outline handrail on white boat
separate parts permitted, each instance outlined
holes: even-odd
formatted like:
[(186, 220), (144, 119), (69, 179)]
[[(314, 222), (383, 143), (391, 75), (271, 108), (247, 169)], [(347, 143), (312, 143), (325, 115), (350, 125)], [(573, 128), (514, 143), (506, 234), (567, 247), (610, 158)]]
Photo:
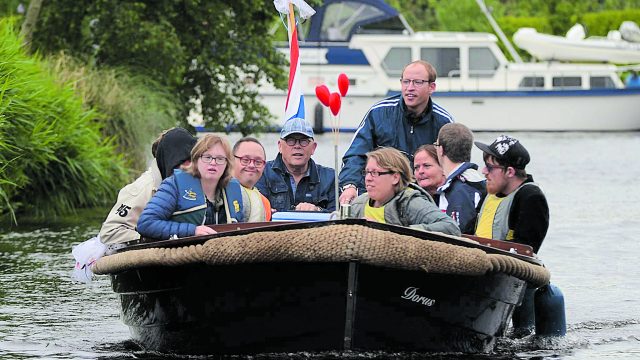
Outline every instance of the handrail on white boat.
[[(465, 89), (462, 85), (467, 81), (460, 81), (460, 86), (458, 90), (462, 91), (467, 90), (472, 90), (479, 91), (481, 87), (480, 86), (480, 80), (488, 78), (494, 78), (498, 72), (496, 68), (495, 70), (468, 70), (468, 78), (475, 78), (475, 89)], [(454, 90), (454, 87), (451, 80), (457, 79), (461, 80), (461, 70), (456, 69), (448, 72), (447, 77), (449, 91)], [(507, 79), (508, 73), (504, 72), (504, 78), (505, 82), (504, 87), (506, 90), (508, 87)]]

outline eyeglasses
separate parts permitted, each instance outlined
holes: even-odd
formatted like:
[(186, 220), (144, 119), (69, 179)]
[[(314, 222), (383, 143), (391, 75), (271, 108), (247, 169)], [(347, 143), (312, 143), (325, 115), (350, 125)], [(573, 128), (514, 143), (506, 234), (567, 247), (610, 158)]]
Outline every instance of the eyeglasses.
[(487, 168), (488, 172), (490, 172), (495, 169), (499, 168), (501, 169), (505, 169), (505, 167), (503, 166), (497, 165), (493, 165), (485, 163), (485, 167)]
[(205, 155), (201, 155), (200, 158), (203, 162), (209, 164), (213, 161), (215, 160), (215, 164), (220, 165), (226, 164), (228, 160), (227, 159), (226, 157), (218, 156)]
[(391, 171), (387, 171), (381, 172), (374, 170), (368, 171), (370, 170), (364, 170), (362, 171), (362, 175), (364, 178), (368, 174), (375, 178), (380, 176), (381, 175), (385, 175), (392, 174), (395, 172)]
[(412, 82), (415, 87), (421, 87), (426, 84), (433, 82), (429, 80), (417, 79), (400, 79), (402, 86), (407, 87), (408, 87)]
[(248, 157), (241, 157), (234, 155), (234, 157), (240, 160), (241, 165), (246, 166), (250, 165), (253, 162), (256, 167), (261, 167), (265, 165), (265, 161), (261, 159), (252, 159)]
[(287, 145), (290, 146), (295, 146), (297, 142), (298, 143), (299, 143), (301, 147), (305, 147), (309, 145), (311, 143), (311, 139), (307, 138), (286, 138), (288, 139), (284, 139)]

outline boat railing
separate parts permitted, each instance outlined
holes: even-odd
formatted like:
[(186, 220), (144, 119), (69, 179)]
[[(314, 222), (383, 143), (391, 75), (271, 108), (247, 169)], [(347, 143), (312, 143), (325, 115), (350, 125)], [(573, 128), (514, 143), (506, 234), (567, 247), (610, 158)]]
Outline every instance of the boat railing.
[[(455, 69), (448, 72), (447, 77), (448, 91), (479, 91), (486, 88), (486, 86), (482, 86), (481, 81), (491, 78), (495, 79), (498, 72), (497, 70), (472, 70), (468, 71), (468, 79), (462, 79), (462, 71), (459, 69)], [(507, 89), (507, 76), (505, 71), (504, 80), (504, 89)], [(455, 87), (454, 83), (457, 79), (459, 85)], [(473, 79), (473, 83), (470, 81)]]

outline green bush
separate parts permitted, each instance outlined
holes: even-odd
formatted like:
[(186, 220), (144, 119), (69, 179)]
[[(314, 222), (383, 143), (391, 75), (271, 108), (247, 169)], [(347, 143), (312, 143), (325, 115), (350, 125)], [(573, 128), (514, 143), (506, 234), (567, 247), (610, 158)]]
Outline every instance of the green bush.
[(597, 13), (588, 13), (582, 16), (582, 18), (575, 21), (581, 23), (586, 27), (588, 36), (606, 36), (609, 30), (617, 30), (622, 22), (629, 20), (640, 24), (640, 9), (629, 9), (627, 10), (605, 11)]
[(113, 139), (101, 136), (97, 112), (85, 108), (70, 86), (61, 86), (43, 67), (40, 59), (26, 55), (22, 48), (12, 22), (0, 19), (0, 105), (0, 188), (1, 214), (27, 212), (32, 215), (47, 216), (72, 212), (77, 208), (103, 205), (110, 200), (128, 175), (123, 158), (117, 154)]
[(157, 82), (144, 75), (132, 75), (124, 69), (97, 68), (83, 63), (65, 53), (60, 53), (47, 59), (51, 71), (60, 82), (72, 84), (76, 93), (82, 97), (83, 103), (96, 109), (103, 115), (101, 119), (103, 136), (114, 138), (120, 153), (125, 154), (128, 166), (140, 171), (145, 169), (147, 161), (151, 156), (149, 145), (162, 130), (179, 125), (178, 116), (178, 107), (172, 94)]

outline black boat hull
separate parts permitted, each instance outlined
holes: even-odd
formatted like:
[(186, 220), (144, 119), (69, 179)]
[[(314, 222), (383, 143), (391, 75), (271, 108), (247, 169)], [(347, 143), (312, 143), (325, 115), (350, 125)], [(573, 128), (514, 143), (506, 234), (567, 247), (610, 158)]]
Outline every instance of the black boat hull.
[(229, 354), (336, 350), (379, 351), (462, 352), (469, 353), (488, 352), (493, 348), (496, 337), (502, 335), (515, 306), (521, 302), (527, 283), (518, 278), (500, 273), (472, 276), (441, 274), (385, 268), (357, 263), (293, 263), (279, 262), (211, 266), (202, 264), (140, 268), (112, 275), (113, 288), (121, 297), (123, 321), (130, 327), (134, 339), (148, 350), (185, 354)]

